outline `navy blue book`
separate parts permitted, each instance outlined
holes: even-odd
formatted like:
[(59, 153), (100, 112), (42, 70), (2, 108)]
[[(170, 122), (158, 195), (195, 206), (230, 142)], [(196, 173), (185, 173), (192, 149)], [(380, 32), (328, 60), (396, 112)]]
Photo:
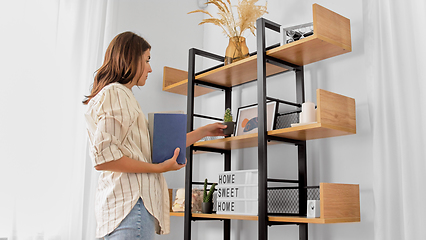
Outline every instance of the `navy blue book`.
[(174, 154), (174, 150), (178, 147), (180, 148), (180, 152), (177, 159), (177, 164), (185, 164), (186, 158), (186, 136), (187, 118), (186, 114), (174, 112), (168, 112), (164, 113), (148, 113), (149, 131), (151, 140), (152, 158), (152, 163), (160, 163), (168, 159), (172, 158)]

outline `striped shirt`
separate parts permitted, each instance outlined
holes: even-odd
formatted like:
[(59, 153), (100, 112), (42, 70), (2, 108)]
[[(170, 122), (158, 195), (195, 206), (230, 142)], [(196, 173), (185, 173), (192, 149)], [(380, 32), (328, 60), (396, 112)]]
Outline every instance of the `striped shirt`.
[[(85, 115), (90, 143), (90, 155), (94, 166), (119, 159), (124, 155), (133, 159), (151, 163), (151, 149), (148, 128), (148, 123), (138, 103), (130, 89), (120, 83), (112, 83), (103, 88), (88, 104), (88, 109)], [(141, 197), (147, 210), (156, 218), (156, 234), (165, 234), (170, 233), (169, 201), (166, 181), (161, 173), (127, 173), (102, 171), (99, 180), (96, 195), (95, 208), (97, 224), (96, 237), (100, 238), (112, 232), (129, 213), (140, 197)]]

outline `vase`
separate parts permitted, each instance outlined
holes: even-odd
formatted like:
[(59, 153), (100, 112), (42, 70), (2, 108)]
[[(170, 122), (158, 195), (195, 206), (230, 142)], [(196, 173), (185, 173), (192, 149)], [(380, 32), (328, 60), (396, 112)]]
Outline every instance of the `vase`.
[(230, 37), (228, 46), (226, 49), (225, 56), (225, 60), (224, 64), (227, 65), (232, 63), (243, 59), (249, 57), (249, 51), (247, 47), (245, 38), (236, 36), (231, 38)]
[(202, 205), (202, 213), (211, 214), (213, 209), (213, 203), (211, 202), (203, 202)]

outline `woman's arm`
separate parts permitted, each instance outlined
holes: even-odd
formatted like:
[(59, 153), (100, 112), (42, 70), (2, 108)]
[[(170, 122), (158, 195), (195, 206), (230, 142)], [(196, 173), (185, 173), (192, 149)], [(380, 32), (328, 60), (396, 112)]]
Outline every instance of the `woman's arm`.
[(96, 170), (101, 171), (123, 172), (130, 173), (161, 173), (165, 172), (178, 170), (184, 167), (187, 164), (178, 164), (175, 159), (178, 157), (180, 150), (179, 148), (176, 148), (173, 157), (163, 162), (158, 164), (154, 164), (140, 161), (124, 156), (117, 160), (111, 161), (94, 166)]
[(188, 147), (196, 142), (201, 139), (207, 136), (225, 136), (223, 133), (223, 129), (227, 128), (227, 126), (220, 123), (212, 123), (214, 124), (209, 124), (199, 128), (191, 132), (187, 133), (186, 147)]

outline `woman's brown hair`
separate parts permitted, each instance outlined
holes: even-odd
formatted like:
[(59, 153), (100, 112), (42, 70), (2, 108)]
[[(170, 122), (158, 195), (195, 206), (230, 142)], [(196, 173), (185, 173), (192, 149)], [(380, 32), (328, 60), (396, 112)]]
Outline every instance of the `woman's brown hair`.
[(111, 42), (106, 51), (103, 65), (96, 71), (90, 96), (84, 96), (87, 98), (82, 102), (86, 104), (102, 90), (106, 86), (112, 83), (117, 82), (123, 84), (127, 84), (133, 80), (137, 72), (138, 68), (142, 66), (142, 56), (144, 52), (151, 48), (150, 44), (141, 37), (134, 33), (130, 32), (123, 32), (115, 37)]

